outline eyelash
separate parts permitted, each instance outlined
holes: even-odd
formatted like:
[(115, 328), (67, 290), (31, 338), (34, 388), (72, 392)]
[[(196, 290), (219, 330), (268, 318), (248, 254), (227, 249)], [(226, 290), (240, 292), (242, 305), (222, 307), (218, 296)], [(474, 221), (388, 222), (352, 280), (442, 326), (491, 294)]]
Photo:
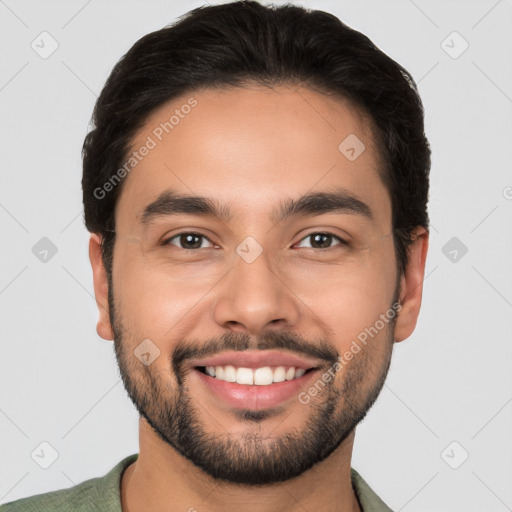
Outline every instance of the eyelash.
[[(330, 236), (336, 239), (340, 242), (339, 246), (348, 246), (350, 245), (347, 241), (335, 234), (327, 231), (319, 231), (310, 233), (300, 240), (299, 243), (308, 238), (318, 234)], [(186, 231), (178, 233), (167, 239), (163, 241), (162, 245), (173, 245), (170, 241), (181, 236), (186, 235), (195, 235), (203, 238), (207, 240), (211, 243), (213, 243), (208, 237), (200, 233), (194, 232), (188, 232)], [(334, 249), (336, 246), (325, 248), (312, 248), (312, 249), (323, 252)], [(199, 249), (188, 249), (177, 247), (179, 249), (190, 251), (195, 251)]]

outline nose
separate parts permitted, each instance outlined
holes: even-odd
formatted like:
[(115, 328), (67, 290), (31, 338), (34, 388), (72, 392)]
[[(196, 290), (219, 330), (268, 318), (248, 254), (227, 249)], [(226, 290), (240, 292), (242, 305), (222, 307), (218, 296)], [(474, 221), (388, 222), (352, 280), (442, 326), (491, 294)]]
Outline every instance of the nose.
[(300, 316), (300, 299), (295, 295), (278, 268), (272, 268), (264, 250), (257, 259), (249, 263), (241, 258), (237, 258), (232, 269), (217, 286), (217, 296), (214, 309), (214, 319), (224, 329), (228, 328), (234, 331), (241, 331), (251, 335), (260, 335), (271, 328), (290, 329), (296, 325)]

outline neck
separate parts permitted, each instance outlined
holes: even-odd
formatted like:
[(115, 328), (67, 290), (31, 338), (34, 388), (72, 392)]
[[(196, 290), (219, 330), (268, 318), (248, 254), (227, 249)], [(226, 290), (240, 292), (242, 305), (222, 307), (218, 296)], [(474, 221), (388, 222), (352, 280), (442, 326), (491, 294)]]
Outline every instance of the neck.
[(351, 484), (351, 458), (355, 432), (353, 431), (335, 451), (326, 459), (301, 475), (288, 481), (256, 487), (234, 484), (216, 480), (194, 465), (156, 435), (145, 420), (141, 418), (139, 434), (139, 458), (124, 471), (121, 484), (121, 500), (123, 512), (139, 512), (149, 510), (156, 512), (165, 511), (212, 512), (222, 510), (228, 512), (238, 512), (242, 509), (246, 512), (268, 512), (278, 510), (286, 510), (290, 512), (302, 512), (306, 510), (320, 510), (328, 512), (362, 512)]

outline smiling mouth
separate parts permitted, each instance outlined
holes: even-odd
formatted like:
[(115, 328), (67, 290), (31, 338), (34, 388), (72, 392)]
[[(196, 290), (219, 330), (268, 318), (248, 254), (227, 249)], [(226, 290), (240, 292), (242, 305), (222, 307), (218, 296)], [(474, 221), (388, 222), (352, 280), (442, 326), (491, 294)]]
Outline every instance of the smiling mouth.
[(237, 367), (230, 365), (224, 365), (222, 366), (196, 366), (195, 369), (208, 376), (216, 380), (250, 386), (267, 386), (278, 383), (295, 380), (312, 371), (316, 370), (316, 368), (310, 368), (306, 369), (293, 366), (265, 366), (257, 368)]

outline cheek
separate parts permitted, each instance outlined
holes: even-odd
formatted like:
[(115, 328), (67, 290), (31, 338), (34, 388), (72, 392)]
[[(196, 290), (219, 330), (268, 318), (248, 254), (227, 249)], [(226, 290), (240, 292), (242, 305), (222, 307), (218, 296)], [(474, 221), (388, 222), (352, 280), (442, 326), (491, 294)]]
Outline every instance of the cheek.
[(375, 326), (381, 315), (386, 313), (390, 306), (389, 296), (390, 290), (375, 283), (364, 283), (360, 281), (356, 283), (345, 282), (343, 287), (334, 291), (330, 290), (317, 304), (314, 309), (333, 334), (332, 340), (339, 344), (339, 350), (348, 345), (367, 329)]
[[(333, 340), (339, 340), (342, 348), (363, 331), (373, 325), (390, 306), (394, 287), (394, 255), (392, 247), (387, 244), (373, 244), (356, 252), (340, 256), (338, 264), (295, 259), (276, 264), (281, 278), (286, 285), (282, 292), (289, 294), (292, 289), (290, 300), (298, 301), (299, 308), (304, 310), (303, 324), (322, 322), (333, 334)], [(119, 244), (120, 250), (116, 253), (114, 279), (116, 304), (122, 314), (124, 325), (139, 337), (148, 337), (157, 340), (179, 339), (198, 327), (199, 319), (208, 314), (210, 303), (205, 297), (219, 282), (226, 270), (222, 265), (170, 265), (167, 261), (145, 257), (137, 244)]]
[(197, 308), (201, 308), (201, 300), (207, 290), (212, 287), (208, 279), (198, 279), (191, 275), (185, 277), (182, 273), (173, 271), (164, 265), (155, 265), (135, 250), (125, 252), (117, 258), (114, 276), (114, 282), (116, 306), (122, 315), (124, 327), (139, 336), (162, 340), (183, 335), (183, 330), (190, 329), (189, 319)]
[(395, 287), (396, 274), (392, 250), (389, 246), (387, 250), (379, 251), (375, 248), (367, 251), (345, 264), (323, 267), (319, 266), (309, 273), (306, 279), (295, 279), (290, 287), (327, 327), (332, 334), (332, 340), (339, 344), (338, 350), (342, 350), (367, 329), (371, 329), (378, 321), (379, 336), (384, 336), (386, 330), (380, 320), (382, 314), (395, 315), (390, 309)]

